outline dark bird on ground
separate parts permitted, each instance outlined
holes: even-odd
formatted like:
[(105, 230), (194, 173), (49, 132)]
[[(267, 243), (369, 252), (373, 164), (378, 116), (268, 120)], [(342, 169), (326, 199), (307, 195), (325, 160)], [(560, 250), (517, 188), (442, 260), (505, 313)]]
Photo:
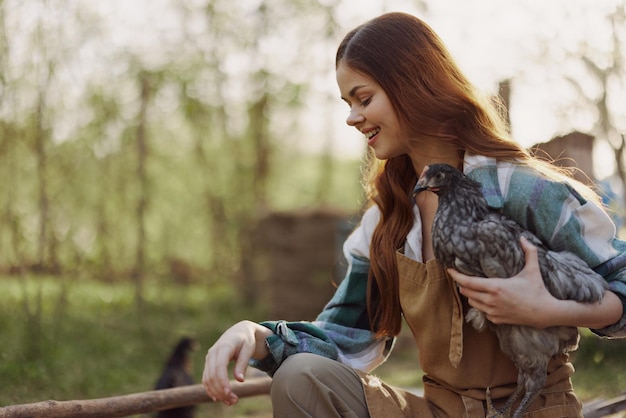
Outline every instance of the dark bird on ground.
[[(191, 353), (196, 350), (198, 345), (196, 341), (192, 338), (184, 337), (178, 342), (168, 360), (155, 386), (156, 390), (172, 388), (194, 384), (194, 380), (191, 374)], [(186, 406), (159, 411), (156, 418), (192, 418), (195, 410), (195, 405)]]
[[(427, 189), (437, 194), (439, 202), (432, 229), (432, 240), (435, 257), (447, 268), (452, 267), (467, 275), (494, 278), (508, 278), (514, 276), (524, 268), (525, 255), (520, 243), (521, 236), (537, 247), (540, 268), (545, 286), (554, 297), (563, 300), (575, 300), (581, 302), (595, 302), (600, 301), (607, 286), (605, 280), (577, 256), (570, 252), (549, 250), (537, 237), (506, 216), (489, 208), (481, 191), (481, 184), (464, 175), (461, 171), (446, 164), (435, 164), (425, 168), (416, 185), (415, 194)], [(466, 321), (480, 331), (487, 325), (494, 331), (499, 339), (501, 350), (511, 358), (518, 370), (517, 388), (499, 410), (494, 407), (487, 390), (488, 417), (509, 417), (514, 404), (524, 391), (523, 398), (512, 416), (518, 418), (541, 391), (547, 378), (547, 365), (551, 357), (558, 353), (572, 351), (577, 348), (579, 335), (575, 327), (558, 326), (542, 329), (526, 326), (490, 323), (483, 313), (471, 307), (466, 314)]]

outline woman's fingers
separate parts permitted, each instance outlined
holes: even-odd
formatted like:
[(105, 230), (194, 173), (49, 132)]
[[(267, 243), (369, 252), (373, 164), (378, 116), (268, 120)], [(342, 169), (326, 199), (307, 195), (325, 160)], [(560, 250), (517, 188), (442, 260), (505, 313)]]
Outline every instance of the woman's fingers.
[(238, 381), (243, 382), (245, 378), (245, 374), (248, 366), (249, 361), (252, 357), (255, 347), (254, 345), (243, 345), (237, 357), (234, 369), (234, 376)]
[(203, 374), (203, 385), (208, 395), (215, 401), (219, 401), (229, 405), (236, 403), (238, 398), (232, 389), (228, 374), (228, 367), (231, 361), (235, 361), (234, 375), (238, 381), (243, 381), (248, 363), (254, 352), (256, 346), (255, 331), (256, 324), (248, 321), (242, 321), (227, 330), (207, 352)]

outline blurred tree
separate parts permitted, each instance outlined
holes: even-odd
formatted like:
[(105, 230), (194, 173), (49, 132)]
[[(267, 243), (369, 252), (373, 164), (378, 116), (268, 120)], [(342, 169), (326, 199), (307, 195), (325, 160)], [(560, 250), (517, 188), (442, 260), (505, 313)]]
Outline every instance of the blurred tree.
[(148, 108), (155, 91), (157, 87), (154, 82), (154, 76), (145, 71), (140, 70), (137, 77), (137, 81), (139, 85), (139, 109), (136, 119), (136, 132), (135, 136), (136, 152), (136, 175), (139, 187), (138, 192), (136, 212), (136, 223), (137, 229), (136, 252), (135, 262), (133, 270), (133, 278), (135, 282), (136, 292), (135, 294), (137, 303), (140, 309), (143, 304), (143, 284), (146, 266), (146, 249), (147, 245), (146, 228), (146, 213), (150, 199), (149, 182), (149, 177), (147, 169), (149, 149), (148, 128)]
[[(297, 150), (303, 131), (303, 97), (312, 97), (324, 120), (333, 117), (329, 102), (337, 99), (313, 85), (328, 86), (337, 25), (335, 16), (339, 1), (265, 1), (185, 0), (172, 5), (168, 19), (158, 20), (148, 36), (125, 38), (119, 33), (132, 27), (129, 23), (113, 27), (103, 16), (103, 10), (117, 6), (99, 6), (70, 1), (63, 7), (52, 1), (26, 5), (18, 1), (4, 0), (0, 3), (2, 13), (0, 71), (0, 171), (8, 180), (0, 195), (0, 248), (11, 248), (0, 253), (0, 266), (21, 265), (75, 273), (83, 271), (110, 279), (124, 274), (138, 279), (148, 274), (170, 274), (193, 279), (205, 276), (207, 271), (220, 280), (231, 278), (245, 260), (247, 236), (258, 215), (279, 205), (282, 209), (308, 206), (323, 202), (345, 202), (346, 192), (356, 197), (345, 205), (358, 206), (357, 164), (340, 168), (355, 173), (353, 178), (338, 175), (330, 153), (333, 124), (326, 120), (316, 123), (325, 128), (326, 151), (319, 156), (302, 154)], [(309, 30), (312, 26), (325, 28), (321, 41), (319, 32)]]
[[(590, 105), (596, 108), (598, 116), (593, 126), (593, 130), (597, 137), (607, 141), (613, 150), (616, 172), (622, 184), (626, 184), (626, 168), (625, 164), (626, 154), (626, 131), (620, 131), (617, 120), (620, 113), (624, 116), (621, 100), (614, 98), (613, 94), (620, 95), (618, 86), (626, 87), (626, 61), (624, 48), (626, 44), (626, 1), (616, 5), (614, 10), (606, 17), (609, 22), (610, 34), (604, 56), (597, 56), (597, 50), (588, 45), (584, 45), (583, 54), (580, 59), (597, 83), (599, 92), (596, 96), (591, 96), (586, 93), (585, 89), (578, 80), (571, 77), (567, 78), (579, 93), (580, 97), (584, 98)], [(626, 193), (622, 193), (623, 207), (626, 207)]]
[(33, 149), (36, 158), (37, 166), (39, 224), (36, 266), (42, 271), (57, 270), (58, 266), (55, 238), (50, 225), (50, 211), (48, 181), (48, 152), (50, 137), (47, 118), (47, 98), (54, 73), (55, 63), (48, 51), (49, 46), (44, 43), (44, 30), (41, 23), (37, 27), (36, 46), (39, 50), (41, 61), (36, 69), (37, 75), (37, 94), (32, 123), (33, 129), (32, 137), (33, 141)]
[(97, 183), (98, 187), (91, 188), (82, 192), (83, 196), (88, 195), (91, 189), (90, 202), (87, 207), (93, 209), (90, 216), (85, 217), (85, 223), (93, 222), (93, 235), (94, 248), (91, 254), (86, 248), (81, 258), (91, 260), (91, 264), (95, 269), (96, 276), (110, 281), (116, 274), (116, 267), (113, 262), (115, 242), (113, 242), (115, 222), (113, 218), (115, 212), (112, 207), (119, 201), (113, 185), (115, 177), (113, 167), (115, 156), (115, 147), (116, 139), (110, 136), (111, 131), (120, 118), (119, 114), (120, 110), (118, 104), (99, 86), (90, 85), (86, 94), (85, 103), (93, 117), (77, 134), (85, 145), (85, 158), (89, 157), (88, 161), (93, 161), (93, 173), (88, 176), (82, 176), (90, 183)]
[[(18, 136), (19, 129), (13, 116), (4, 111), (4, 117), (0, 118), (0, 161), (4, 162), (0, 166), (0, 178), (4, 179), (2, 191), (2, 223), (8, 233), (0, 235), (0, 254), (5, 255), (0, 259), (0, 263), (7, 263), (10, 271), (18, 272), (22, 270), (23, 235), (20, 229), (19, 215), (16, 208), (16, 198), (18, 185), (17, 144), (13, 139)], [(10, 109), (10, 100), (9, 96), (13, 91), (9, 77), (9, 43), (6, 26), (6, 5), (4, 0), (0, 0), (0, 109)], [(6, 255), (13, 253), (13, 259)]]

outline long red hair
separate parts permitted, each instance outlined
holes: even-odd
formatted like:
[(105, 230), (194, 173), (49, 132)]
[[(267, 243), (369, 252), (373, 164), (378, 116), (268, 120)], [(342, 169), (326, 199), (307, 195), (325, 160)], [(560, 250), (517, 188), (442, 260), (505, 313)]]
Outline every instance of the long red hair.
[[(402, 13), (388, 13), (371, 20), (349, 32), (339, 46), (336, 56), (336, 66), (340, 63), (375, 80), (387, 94), (402, 128), (407, 132), (419, 132), (424, 136), (448, 142), (458, 149), (460, 159), (465, 152), (493, 157), (501, 160), (520, 161), (536, 166), (551, 176), (558, 176), (555, 170), (544, 166), (530, 155), (527, 150), (509, 138), (505, 121), (492, 99), (481, 94), (462, 73), (439, 37), (425, 22), (411, 15)], [(369, 199), (380, 207), (381, 218), (373, 233), (370, 248), (371, 269), (368, 284), (368, 308), (373, 330), (379, 335), (397, 335), (400, 331), (402, 314), (399, 299), (398, 271), (395, 252), (403, 247), (406, 237), (414, 222), (410, 193), (417, 179), (409, 155), (404, 155), (381, 162), (371, 157), (370, 177), (367, 184)]]

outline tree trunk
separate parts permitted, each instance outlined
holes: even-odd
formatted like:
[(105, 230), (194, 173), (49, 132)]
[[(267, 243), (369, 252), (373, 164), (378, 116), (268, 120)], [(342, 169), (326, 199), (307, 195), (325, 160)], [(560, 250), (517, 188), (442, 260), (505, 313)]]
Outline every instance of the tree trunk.
[(37, 165), (38, 191), (39, 221), (39, 226), (37, 246), (37, 254), (36, 263), (39, 269), (45, 270), (46, 266), (46, 250), (48, 245), (49, 215), (49, 203), (47, 181), (47, 162), (46, 139), (43, 121), (47, 88), (49, 76), (44, 80), (42, 80), (40, 85), (35, 116), (35, 133), (34, 142)]
[(137, 166), (137, 177), (139, 184), (139, 196), (136, 209), (137, 237), (135, 264), (133, 274), (133, 278), (135, 282), (136, 300), (138, 307), (141, 308), (143, 304), (143, 283), (145, 271), (145, 263), (146, 241), (145, 218), (146, 210), (148, 202), (148, 182), (146, 166), (148, 147), (146, 132), (147, 116), (147, 109), (150, 98), (150, 86), (147, 74), (143, 73), (140, 76), (140, 110), (138, 116), (138, 120), (136, 136)]

